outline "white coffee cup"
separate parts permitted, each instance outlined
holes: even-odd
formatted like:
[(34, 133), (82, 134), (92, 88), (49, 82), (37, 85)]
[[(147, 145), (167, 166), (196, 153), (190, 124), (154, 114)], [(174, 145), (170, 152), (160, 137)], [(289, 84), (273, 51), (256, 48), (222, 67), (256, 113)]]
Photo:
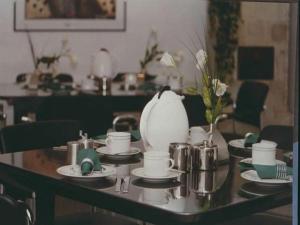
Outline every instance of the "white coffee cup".
[[(173, 168), (174, 164), (174, 160), (170, 158), (170, 156), (169, 152), (161, 151), (149, 151), (144, 153), (144, 173), (146, 176), (153, 177), (164, 177), (168, 175), (171, 168)], [(171, 166), (170, 164), (171, 161)]]
[(268, 165), (276, 165), (276, 149), (277, 145), (275, 142), (263, 140), (261, 142), (253, 144), (252, 147), (252, 162), (253, 164)]
[(208, 140), (208, 133), (200, 126), (195, 126), (191, 127), (189, 131), (190, 131), (190, 140), (191, 144), (194, 144), (203, 142), (204, 140)]
[(129, 152), (130, 148), (130, 144), (131, 134), (127, 132), (110, 132), (109, 134), (108, 132), (105, 142), (111, 153), (114, 154), (120, 153)]

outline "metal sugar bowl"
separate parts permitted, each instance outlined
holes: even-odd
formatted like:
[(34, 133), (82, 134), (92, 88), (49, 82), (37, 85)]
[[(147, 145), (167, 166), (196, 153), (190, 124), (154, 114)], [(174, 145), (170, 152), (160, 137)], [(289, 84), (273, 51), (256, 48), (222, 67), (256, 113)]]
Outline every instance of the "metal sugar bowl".
[(213, 144), (213, 142), (209, 142), (206, 140), (201, 143), (193, 145), (191, 153), (191, 163), (192, 169), (200, 170), (205, 171), (215, 170), (217, 168), (218, 154), (218, 149), (217, 145)]

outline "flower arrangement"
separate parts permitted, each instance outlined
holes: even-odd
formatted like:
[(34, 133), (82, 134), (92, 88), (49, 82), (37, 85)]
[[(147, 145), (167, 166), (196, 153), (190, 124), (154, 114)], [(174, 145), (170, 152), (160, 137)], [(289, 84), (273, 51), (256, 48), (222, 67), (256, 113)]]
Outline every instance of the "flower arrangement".
[(43, 66), (45, 66), (48, 71), (50, 68), (52, 75), (56, 76), (57, 72), (56, 64), (60, 61), (59, 60), (64, 57), (68, 58), (72, 67), (75, 67), (77, 64), (77, 57), (72, 53), (70, 48), (68, 46), (68, 39), (63, 39), (62, 42), (61, 48), (59, 52), (59, 53), (51, 55), (43, 55), (39, 57), (36, 58), (35, 63), (36, 63), (35, 67), (38, 69), (43, 70)]
[(148, 64), (155, 60), (159, 60), (162, 53), (164, 53), (160, 50), (159, 49), (159, 45), (157, 39), (157, 32), (153, 27), (148, 38), (146, 47), (145, 52), (144, 58), (140, 60), (141, 73), (146, 73), (146, 69)]
[(219, 73), (210, 72), (208, 64), (208, 57), (206, 51), (201, 49), (195, 54), (196, 61), (196, 65), (197, 69), (201, 72), (202, 76), (202, 84), (201, 93), (206, 109), (205, 115), (208, 123), (212, 124), (216, 122), (217, 117), (221, 114), (224, 103), (222, 100), (222, 96), (224, 95), (226, 91), (228, 86), (220, 81)]
[[(201, 49), (195, 54), (193, 54), (195, 65), (198, 70), (201, 77), (201, 84), (202, 84), (200, 88), (196, 87), (188, 88), (187, 91), (193, 94), (201, 94), (206, 108), (205, 116), (208, 123), (212, 125), (215, 123), (217, 118), (221, 113), (224, 105), (222, 98), (226, 91), (228, 86), (224, 83), (221, 82), (219, 73), (211, 72), (208, 65), (208, 57), (207, 52)], [(165, 52), (162, 57), (160, 61), (162, 65), (175, 68), (178, 72), (178, 73), (182, 74), (178, 68), (173, 57), (167, 52)], [(212, 133), (212, 126), (210, 131)]]

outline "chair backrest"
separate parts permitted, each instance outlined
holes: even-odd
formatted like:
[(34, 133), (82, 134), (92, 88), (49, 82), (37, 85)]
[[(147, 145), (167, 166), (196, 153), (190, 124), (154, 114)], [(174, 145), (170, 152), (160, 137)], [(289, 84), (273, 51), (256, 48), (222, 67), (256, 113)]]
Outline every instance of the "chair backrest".
[(65, 145), (67, 141), (75, 140), (79, 139), (79, 121), (64, 120), (66, 121), (44, 121), (28, 123), (14, 125), (5, 127), (0, 130), (0, 135), (2, 148), (2, 152), (4, 153), (21, 151), (40, 148), (47, 148), (56, 146)]
[(277, 143), (278, 144), (277, 148), (285, 150), (293, 151), (293, 128), (292, 126), (276, 125), (270, 125), (263, 128), (260, 134), (260, 138), (263, 139), (273, 141)]
[(260, 124), (260, 114), (263, 110), (264, 104), (267, 97), (268, 92), (269, 88), (266, 84), (258, 82), (248, 81), (244, 81), (246, 82), (243, 82), (238, 92), (236, 103), (235, 114), (239, 115), (238, 116), (238, 119), (242, 121), (251, 123), (251, 124), (259, 126)]

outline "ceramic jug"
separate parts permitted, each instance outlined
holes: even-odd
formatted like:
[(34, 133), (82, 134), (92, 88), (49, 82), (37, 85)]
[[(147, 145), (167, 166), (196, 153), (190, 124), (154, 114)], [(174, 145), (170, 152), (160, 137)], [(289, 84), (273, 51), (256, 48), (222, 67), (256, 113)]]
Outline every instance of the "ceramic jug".
[(112, 68), (113, 66), (112, 58), (108, 50), (104, 48), (101, 48), (99, 51), (94, 54), (92, 58), (91, 73), (92, 74), (95, 76), (99, 77), (103, 77), (112, 78), (113, 74)]
[(159, 151), (169, 151), (169, 144), (173, 142), (187, 142), (189, 127), (188, 119), (186, 111), (182, 101), (184, 97), (176, 94), (175, 92), (169, 90), (169, 88), (165, 88), (155, 95), (147, 104), (143, 110), (141, 117), (140, 124), (140, 131), (141, 135), (146, 151), (152, 150)]

